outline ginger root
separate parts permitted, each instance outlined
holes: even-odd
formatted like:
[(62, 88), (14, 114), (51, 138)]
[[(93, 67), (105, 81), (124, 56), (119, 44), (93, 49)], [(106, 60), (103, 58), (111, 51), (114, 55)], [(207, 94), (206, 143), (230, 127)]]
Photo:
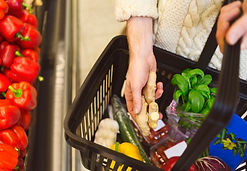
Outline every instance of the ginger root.
[(159, 112), (158, 114), (159, 109), (158, 104), (155, 102), (151, 102), (148, 107), (149, 107), (149, 115), (148, 119), (149, 117), (148, 123), (151, 128), (155, 129), (157, 127), (157, 123), (159, 119)]
[(140, 113), (136, 115), (136, 120), (138, 127), (139, 125), (140, 130), (143, 135), (144, 136), (148, 136), (150, 133), (150, 127), (148, 125), (148, 121), (147, 108), (148, 104), (146, 102), (144, 97), (142, 95), (142, 107)]
[(155, 101), (156, 82), (156, 73), (154, 72), (150, 72), (149, 74), (147, 83), (143, 91), (144, 96), (146, 101), (149, 105), (149, 117), (148, 123), (151, 128), (155, 129), (157, 126), (157, 122), (159, 118), (158, 108), (158, 104)]
[(146, 102), (149, 104), (154, 101), (155, 101), (155, 97), (156, 85), (156, 73), (154, 72), (150, 72), (148, 78), (148, 80), (144, 89), (143, 92)]

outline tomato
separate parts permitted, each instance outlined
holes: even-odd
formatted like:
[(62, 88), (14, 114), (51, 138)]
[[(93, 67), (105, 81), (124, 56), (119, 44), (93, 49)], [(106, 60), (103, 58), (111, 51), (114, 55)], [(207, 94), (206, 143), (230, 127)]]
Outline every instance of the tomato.
[[(166, 171), (171, 171), (175, 164), (179, 158), (180, 157), (173, 157), (169, 159), (168, 159), (166, 163), (163, 165), (162, 165), (161, 169), (165, 170)], [(194, 164), (187, 170), (190, 171), (197, 171), (197, 169), (195, 165)]]

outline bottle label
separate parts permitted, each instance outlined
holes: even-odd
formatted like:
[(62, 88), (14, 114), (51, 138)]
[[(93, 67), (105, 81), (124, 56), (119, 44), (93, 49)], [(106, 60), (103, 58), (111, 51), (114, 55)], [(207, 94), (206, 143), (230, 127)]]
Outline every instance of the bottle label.
[(167, 158), (170, 159), (171, 157), (180, 156), (181, 156), (183, 152), (184, 152), (187, 147), (187, 143), (184, 141), (181, 142), (166, 150), (164, 152)]
[(162, 120), (158, 120), (157, 125), (157, 126), (154, 130), (156, 133), (158, 131), (165, 126), (165, 124)]

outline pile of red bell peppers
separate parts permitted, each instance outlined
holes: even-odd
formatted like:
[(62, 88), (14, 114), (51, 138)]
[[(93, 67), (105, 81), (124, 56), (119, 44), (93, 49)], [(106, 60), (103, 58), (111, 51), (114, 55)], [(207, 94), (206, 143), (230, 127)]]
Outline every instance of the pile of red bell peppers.
[(27, 131), (29, 127), (31, 119), (31, 111), (37, 106), (37, 92), (34, 84), (38, 76), (40, 70), (39, 59), (39, 49), (42, 39), (41, 35), (37, 28), (38, 24), (36, 16), (32, 14), (32, 9), (23, 3), (22, 0), (0, 0), (0, 171), (23, 170), (24, 166), (25, 155), (27, 150), (28, 142)]

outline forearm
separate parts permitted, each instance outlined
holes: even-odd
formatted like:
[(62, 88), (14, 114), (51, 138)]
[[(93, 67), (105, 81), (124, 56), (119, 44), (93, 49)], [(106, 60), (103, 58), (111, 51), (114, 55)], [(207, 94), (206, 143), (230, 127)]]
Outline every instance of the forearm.
[(153, 42), (152, 38), (153, 32), (153, 22), (152, 18), (146, 17), (131, 17), (127, 22), (127, 35), (129, 48), (130, 54), (130, 63), (133, 59), (134, 58), (147, 58), (147, 60), (152, 56), (153, 58)]

